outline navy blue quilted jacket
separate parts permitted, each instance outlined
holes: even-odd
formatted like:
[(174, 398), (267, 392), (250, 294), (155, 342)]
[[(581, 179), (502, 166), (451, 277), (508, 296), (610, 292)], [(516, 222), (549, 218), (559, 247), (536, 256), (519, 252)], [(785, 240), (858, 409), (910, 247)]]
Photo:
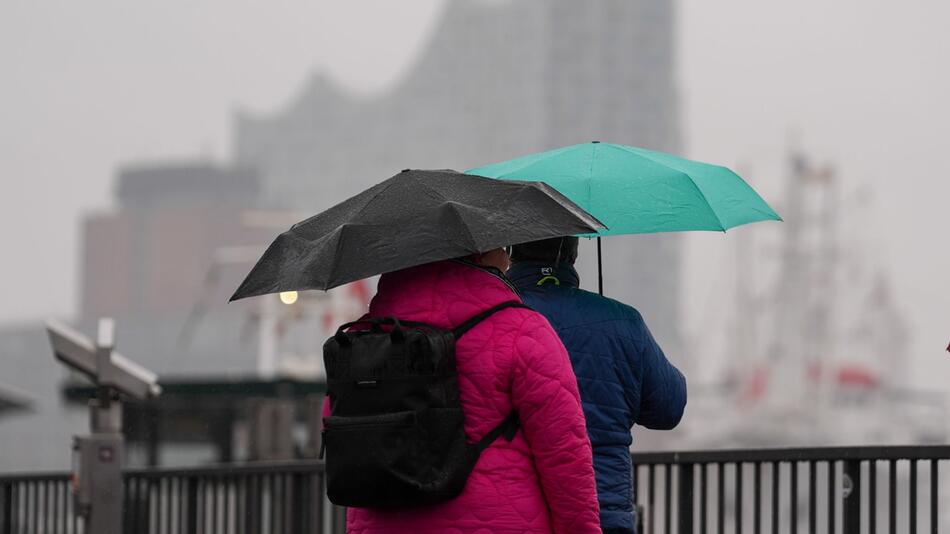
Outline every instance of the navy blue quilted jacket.
[(602, 528), (634, 529), (632, 470), (629, 449), (632, 442), (631, 427), (636, 424), (653, 429), (672, 429), (679, 423), (686, 404), (686, 382), (684, 377), (666, 358), (637, 310), (620, 302), (580, 289), (578, 275), (574, 267), (562, 265), (555, 268), (540, 263), (525, 262), (516, 264), (506, 273), (523, 296), (524, 302), (545, 316), (556, 330), (569, 353), (577, 378), (593, 452)]

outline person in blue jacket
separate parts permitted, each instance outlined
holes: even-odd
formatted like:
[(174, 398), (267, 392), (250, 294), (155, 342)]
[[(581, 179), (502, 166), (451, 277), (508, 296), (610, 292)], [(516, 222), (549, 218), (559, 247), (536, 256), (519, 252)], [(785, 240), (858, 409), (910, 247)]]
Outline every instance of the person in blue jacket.
[(632, 425), (661, 430), (673, 429), (679, 423), (686, 405), (686, 381), (681, 372), (669, 362), (648, 329), (641, 314), (631, 306), (579, 288), (579, 276), (573, 265), (577, 257), (578, 237), (551, 239), (513, 246), (511, 252), (512, 265), (507, 275), (522, 295), (524, 302), (547, 318), (567, 348), (577, 378), (589, 436), (592, 445), (602, 529), (606, 533), (635, 533), (636, 520), (633, 501), (632, 465), (629, 449), (632, 442)]

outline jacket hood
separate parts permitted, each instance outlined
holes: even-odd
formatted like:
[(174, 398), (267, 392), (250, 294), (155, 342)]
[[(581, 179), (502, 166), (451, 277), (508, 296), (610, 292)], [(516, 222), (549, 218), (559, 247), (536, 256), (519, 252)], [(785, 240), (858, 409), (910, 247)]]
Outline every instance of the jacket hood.
[(376, 295), (370, 303), (369, 316), (397, 316), (403, 319), (424, 322), (449, 329), (469, 318), (474, 303), (477, 311), (511, 300), (521, 302), (521, 298), (509, 280), (497, 269), (482, 266), (463, 260), (444, 260), (384, 274), (380, 278)]

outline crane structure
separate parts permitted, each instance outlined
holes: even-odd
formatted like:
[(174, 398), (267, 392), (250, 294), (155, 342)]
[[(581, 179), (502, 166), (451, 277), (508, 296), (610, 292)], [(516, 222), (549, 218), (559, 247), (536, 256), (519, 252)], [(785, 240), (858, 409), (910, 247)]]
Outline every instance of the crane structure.
[(718, 387), (705, 390), (690, 408), (699, 413), (671, 446), (708, 447), (798, 446), (945, 442), (946, 426), (934, 422), (946, 420), (946, 399), (942, 393), (917, 390), (906, 382), (912, 359), (908, 351), (909, 332), (873, 242), (872, 217), (868, 212), (870, 195), (866, 188), (846, 197), (834, 167), (814, 164), (802, 152), (793, 152), (788, 159), (781, 206), (784, 223), (735, 231), (736, 252), (732, 314), (718, 368)]

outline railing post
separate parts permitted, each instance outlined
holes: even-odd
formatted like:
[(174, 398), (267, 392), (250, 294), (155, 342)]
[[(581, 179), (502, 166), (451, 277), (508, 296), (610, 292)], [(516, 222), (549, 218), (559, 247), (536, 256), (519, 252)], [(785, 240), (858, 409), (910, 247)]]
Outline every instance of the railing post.
[(938, 475), (939, 463), (937, 459), (933, 459), (930, 461), (931, 473), (931, 500), (930, 505), (931, 521), (931, 531), (933, 534), (937, 534), (939, 530), (939, 514), (938, 510), (939, 496), (939, 477)]
[(331, 523), (330, 528), (331, 534), (345, 534), (346, 530), (346, 508), (341, 506), (333, 505), (331, 507)]
[[(694, 529), (694, 464), (690, 463), (682, 463), (678, 465), (678, 494), (677, 498), (678, 512), (678, 532), (681, 534), (692, 534)], [(667, 480), (667, 485), (671, 482)]]
[(186, 489), (187, 493), (186, 499), (187, 501), (187, 533), (198, 533), (198, 503), (197, 478), (193, 477), (189, 477), (186, 479), (187, 485)]
[(324, 479), (324, 472), (321, 471), (314, 476), (309, 477), (311, 490), (310, 498), (307, 504), (314, 511), (311, 515), (312, 520), (311, 531), (320, 534), (324, 533), (325, 502)]
[(307, 474), (303, 472), (300, 472), (291, 474), (291, 489), (290, 502), (291, 510), (290, 514), (291, 522), (291, 530), (292, 534), (304, 534), (312, 530), (310, 521), (311, 509), (307, 498), (308, 478)]
[(859, 532), (860, 526), (861, 494), (861, 464), (860, 460), (848, 460), (844, 462), (843, 486), (844, 490), (843, 518), (843, 532)]
[(14, 486), (11, 484), (8, 484), (0, 486), (0, 493), (2, 493), (2, 519), (2, 523), (0, 523), (0, 534), (12, 534), (13, 530), (12, 511), (13, 513), (13, 498)]
[(911, 458), (910, 462), (909, 501), (908, 513), (909, 519), (909, 532), (913, 533), (917, 533), (917, 474), (917, 461)]
[(244, 485), (245, 489), (243, 503), (244, 506), (243, 519), (245, 527), (244, 534), (259, 534), (261, 521), (260, 519), (261, 493), (259, 490), (260, 482), (260, 475), (253, 474), (244, 477)]

